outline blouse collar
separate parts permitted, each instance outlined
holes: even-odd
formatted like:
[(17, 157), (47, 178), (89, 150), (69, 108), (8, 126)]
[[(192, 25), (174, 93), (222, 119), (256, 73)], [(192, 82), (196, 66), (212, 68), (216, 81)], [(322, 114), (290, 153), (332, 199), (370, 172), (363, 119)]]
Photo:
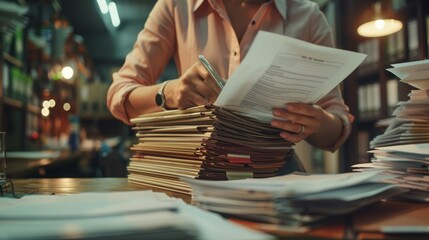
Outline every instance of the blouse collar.
[[(285, 21), (286, 19), (287, 13), (286, 4), (286, 0), (267, 0), (270, 2), (274, 2), (276, 8), (283, 18)], [(222, 0), (196, 0), (195, 3), (193, 10), (194, 12), (196, 11), (201, 7), (204, 2), (208, 2), (211, 7), (212, 7), (216, 4), (218, 4), (218, 2), (216, 1), (220, 1)]]

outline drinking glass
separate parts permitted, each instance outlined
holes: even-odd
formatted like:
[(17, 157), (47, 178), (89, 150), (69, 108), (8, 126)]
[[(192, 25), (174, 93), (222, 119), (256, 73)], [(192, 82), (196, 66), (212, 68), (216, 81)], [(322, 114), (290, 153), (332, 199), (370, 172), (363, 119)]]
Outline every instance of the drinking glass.
[(0, 132), (0, 184), (6, 182), (6, 153), (5, 144), (6, 146), (5, 140), (6, 132)]

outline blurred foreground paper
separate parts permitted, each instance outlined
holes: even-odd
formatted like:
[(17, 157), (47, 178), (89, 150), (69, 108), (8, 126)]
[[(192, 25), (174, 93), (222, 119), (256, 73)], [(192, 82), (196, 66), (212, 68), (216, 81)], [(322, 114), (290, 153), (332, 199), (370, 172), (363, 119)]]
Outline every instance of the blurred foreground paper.
[(149, 191), (136, 191), (132, 192), (86, 193), (64, 196), (46, 195), (40, 195), (26, 196), (21, 199), (0, 198), (0, 218), (1, 232), (0, 239), (131, 239), (248, 239), (273, 239), (272, 236), (247, 229), (227, 221), (216, 215), (186, 204), (181, 200), (171, 198), (162, 193), (156, 193)]

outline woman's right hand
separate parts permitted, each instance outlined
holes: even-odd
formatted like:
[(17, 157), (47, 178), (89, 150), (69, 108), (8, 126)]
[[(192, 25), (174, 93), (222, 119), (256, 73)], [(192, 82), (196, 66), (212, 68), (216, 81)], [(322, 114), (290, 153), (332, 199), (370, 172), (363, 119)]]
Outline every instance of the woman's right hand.
[(213, 104), (217, 98), (221, 90), (216, 84), (204, 67), (200, 62), (196, 62), (180, 77), (178, 79), (172, 80), (166, 85), (164, 91), (166, 98), (166, 105), (167, 109), (184, 109), (200, 105)]

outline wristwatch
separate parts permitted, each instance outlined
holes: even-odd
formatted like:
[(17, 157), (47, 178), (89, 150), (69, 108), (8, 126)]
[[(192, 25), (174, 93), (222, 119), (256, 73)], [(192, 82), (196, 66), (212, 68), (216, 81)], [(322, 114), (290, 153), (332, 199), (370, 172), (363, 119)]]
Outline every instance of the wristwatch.
[(157, 105), (158, 106), (162, 108), (164, 110), (168, 110), (165, 105), (166, 105), (166, 101), (165, 97), (164, 92), (165, 87), (168, 82), (169, 81), (164, 81), (161, 86), (155, 97), (155, 101)]

